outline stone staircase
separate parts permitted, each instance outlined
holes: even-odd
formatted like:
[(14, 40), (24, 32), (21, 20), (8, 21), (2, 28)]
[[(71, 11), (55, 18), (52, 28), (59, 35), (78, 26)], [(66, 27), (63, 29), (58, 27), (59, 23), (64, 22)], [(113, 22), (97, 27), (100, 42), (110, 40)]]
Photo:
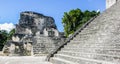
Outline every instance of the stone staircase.
[(53, 52), (49, 55), (48, 56), (48, 61), (50, 57), (50, 62), (52, 62), (54, 64), (120, 64), (120, 8), (120, 2), (118, 2), (110, 8), (105, 11), (100, 15), (96, 18), (90, 21), (81, 28), (79, 29), (81, 30), (74, 32), (76, 33), (72, 36), (63, 44)]
[(45, 53), (45, 48), (43, 47), (41, 47), (41, 43), (36, 43), (33, 47), (33, 52), (34, 56), (42, 56), (47, 55), (46, 52), (47, 54), (47, 50)]
[(36, 36), (35, 39), (36, 39), (36, 43), (33, 44), (33, 55), (36, 56), (47, 56), (50, 51), (51, 53), (54, 47), (55, 49), (53, 42), (49, 37), (41, 36)]

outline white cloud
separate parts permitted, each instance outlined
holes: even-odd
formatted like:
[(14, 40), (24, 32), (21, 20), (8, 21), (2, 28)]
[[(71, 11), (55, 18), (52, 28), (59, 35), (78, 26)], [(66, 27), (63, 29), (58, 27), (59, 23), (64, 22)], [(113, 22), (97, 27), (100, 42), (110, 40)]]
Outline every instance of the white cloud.
[(95, 12), (100, 12), (100, 9), (99, 9)]
[(0, 30), (4, 30), (8, 31), (8, 32), (14, 28), (15, 28), (14, 24), (12, 23), (3, 23), (5, 24), (0, 24)]

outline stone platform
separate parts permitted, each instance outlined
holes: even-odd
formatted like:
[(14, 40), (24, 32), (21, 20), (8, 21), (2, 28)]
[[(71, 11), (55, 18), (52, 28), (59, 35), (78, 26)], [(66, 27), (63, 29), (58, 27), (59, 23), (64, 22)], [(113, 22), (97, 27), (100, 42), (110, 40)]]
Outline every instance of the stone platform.
[(4, 56), (0, 56), (0, 64), (52, 64), (52, 63), (45, 61), (46, 56), (45, 58), (45, 56), (40, 56), (42, 57), (38, 56), (40, 57), (28, 56), (24, 56), (20, 57), (18, 56), (14, 57), (16, 56), (12, 57)]

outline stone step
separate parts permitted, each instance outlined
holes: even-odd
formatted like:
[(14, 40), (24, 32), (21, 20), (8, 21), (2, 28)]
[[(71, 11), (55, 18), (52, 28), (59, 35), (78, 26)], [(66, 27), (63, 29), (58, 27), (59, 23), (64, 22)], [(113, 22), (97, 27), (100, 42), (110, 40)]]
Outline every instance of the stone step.
[(66, 45), (71, 46), (82, 46), (80, 45), (84, 46), (82, 45), (87, 46), (92, 46), (90, 47), (98, 46), (96, 47), (102, 46), (106, 46), (104, 47), (109, 46), (120, 47), (120, 43), (113, 43), (115, 44), (111, 43), (89, 43), (76, 41), (75, 42), (71, 42)]
[(43, 50), (47, 50), (45, 49), (33, 49), (34, 52), (38, 52)]
[[(89, 32), (93, 32), (93, 33), (97, 32), (97, 31), (101, 25), (99, 24), (100, 22), (99, 23), (94, 21), (92, 21), (85, 29), (84, 27), (84, 31), (83, 29), (79, 34)], [(96, 20), (96, 19), (95, 18), (95, 20)]]
[(80, 47), (86, 44), (89, 44), (84, 41), (85, 42), (74, 41), (76, 42), (71, 42), (67, 43), (66, 47), (67, 46), (73, 46), (71, 45), (76, 46), (80, 46)]
[(45, 61), (46, 56), (41, 56), (37, 57), (31, 56), (0, 56), (0, 64), (52, 64), (52, 63)]
[(32, 52), (37, 53), (47, 53), (52, 51), (48, 51), (44, 50), (46, 51), (42, 50), (37, 50)]
[[(114, 64), (114, 63), (106, 61), (98, 60), (94, 59), (90, 59), (81, 57), (77, 57), (66, 55), (60, 54), (56, 54), (55, 57), (58, 58), (70, 61), (75, 62), (81, 64)], [(74, 64), (75, 64), (75, 63), (74, 62)]]
[(83, 40), (79, 41), (74, 41), (72, 40), (68, 43), (66, 44), (85, 44), (87, 42)]
[(36, 54), (48, 54), (48, 52), (43, 51), (45, 52), (39, 51), (35, 52), (32, 53)]
[[(42, 51), (47, 49), (33, 49), (34, 53), (36, 51)], [(50, 50), (51, 50), (51, 49), (50, 48)]]
[(47, 56), (49, 54), (34, 54), (34, 56)]
[(36, 45), (38, 46), (33, 46), (33, 48), (38, 48), (45, 47), (50, 48), (48, 47), (52, 48), (50, 47), (56, 47), (51, 45), (48, 46), (44, 45), (46, 46)]
[(77, 35), (77, 36), (73, 38), (73, 41), (76, 41), (87, 40), (93, 36), (94, 35), (85, 35), (81, 36)]
[(51, 63), (56, 64), (80, 64), (78, 63), (69, 61), (65, 59), (57, 58), (51, 58), (50, 61)]
[(78, 56), (85, 55), (86, 56), (87, 55), (92, 56), (97, 55), (106, 56), (119, 57), (120, 59), (120, 53), (112, 53), (108, 52), (107, 54), (107, 52), (105, 53), (101, 52), (103, 53), (99, 52), (86, 52), (80, 51), (82, 52), (77, 52), (65, 51), (59, 51), (58, 54), (65, 54), (69, 55)]
[(88, 48), (91, 49), (100, 49), (103, 50), (101, 49), (108, 50), (120, 50), (120, 45), (119, 47), (111, 46), (102, 46), (96, 47), (98, 46), (92, 47), (86, 47), (74, 46), (64, 46), (64, 49), (75, 49), (73, 50), (78, 49), (79, 49), (79, 50)]
[(87, 40), (91, 37), (89, 36), (85, 37), (77, 37), (73, 38), (73, 41), (76, 41)]
[(50, 47), (45, 47), (47, 48), (41, 47), (33, 47), (33, 51), (34, 50), (38, 49), (36, 50), (43, 49), (47, 49), (45, 48), (49, 49), (48, 48), (52, 50), (54, 48)]
[[(98, 44), (96, 43), (100, 44), (103, 42), (98, 42), (94, 40), (89, 40), (91, 39), (87, 40), (88, 39), (82, 40), (78, 39), (76, 40), (72, 39), (74, 40), (70, 40), (70, 43), (77, 43), (75, 44), (84, 43), (88, 43), (89, 41), (89, 43)], [(113, 44), (113, 42), (109, 42), (105, 42), (105, 44)], [(114, 42), (116, 44), (120, 44), (119, 42)], [(94, 42), (90, 42), (91, 41), (92, 41)]]
[(42, 39), (41, 40), (39, 39), (35, 41), (37, 41), (37, 43), (41, 43), (44, 42), (44, 43), (52, 40), (47, 40), (49, 41)]
[(64, 51), (69, 52), (76, 52), (81, 53), (79, 52), (83, 53), (81, 52), (88, 53), (96, 53), (103, 54), (116, 55), (120, 55), (120, 49), (114, 49), (116, 50), (112, 49), (63, 49), (59, 52), (66, 52)]
[(120, 49), (120, 47), (110, 46), (108, 46), (104, 47), (106, 46), (102, 46), (96, 47), (98, 46), (90, 47), (83, 47), (75, 46), (77, 47), (73, 46), (64, 46), (65, 49), (76, 49), (74, 48), (79, 49), (89, 48), (94, 49), (94, 48), (97, 49), (95, 48), (100, 49), (108, 49), (106, 48), (113, 49)]
[(48, 47), (52, 47), (56, 46), (52, 43), (44, 43), (43, 45), (39, 44), (40, 45), (33, 45), (33, 47), (38, 46), (44, 46)]
[(95, 34), (98, 32), (94, 31), (96, 32), (91, 31), (87, 32), (84, 31), (83, 33), (83, 31), (81, 32), (80, 33), (76, 35), (74, 39), (76, 38), (77, 39), (88, 38), (95, 37)]
[(46, 37), (42, 36), (43, 37), (38, 36), (40, 37), (33, 37), (36, 39), (46, 39), (50, 37)]
[(35, 44), (34, 45), (34, 46), (44, 44), (48, 44), (53, 45), (50, 43), (46, 42), (42, 43), (44, 42), (39, 42)]
[(120, 46), (120, 43), (116, 42), (116, 44), (114, 41), (114, 45), (111, 41), (111, 44), (110, 42), (102, 43), (96, 42), (92, 42), (86, 43), (89, 41), (75, 41), (71, 40), (68, 44), (78, 44), (76, 45), (80, 44), (84, 44), (88, 45), (93, 44), (97, 44), (98, 46), (98, 44), (102, 45), (100, 44), (105, 45), (112, 45)]
[(22, 56), (19, 54), (9, 54), (9, 56)]
[(88, 44), (80, 44), (82, 45), (78, 44), (79, 45), (75, 44), (71, 45), (73, 44), (68, 44), (63, 47), (65, 48), (115, 48), (119, 49), (120, 47), (120, 46), (116, 45), (118, 44), (114, 45), (115, 44), (111, 45), (107, 44), (106, 45), (100, 44), (102, 45), (98, 44), (90, 44), (92, 45)]
[[(84, 28), (84, 30), (80, 32), (79, 33), (76, 37), (77, 38), (83, 38), (90, 37), (94, 37), (94, 36), (97, 32), (98, 31), (93, 31), (97, 29), (89, 29), (89, 30), (86, 28)], [(95, 26), (94, 28), (96, 28)]]
[(56, 46), (54, 46), (33, 46), (33, 48), (43, 48), (41, 47), (45, 48), (43, 47), (52, 48)]
[(41, 50), (33, 50), (33, 52), (41, 52)]
[[(89, 31), (84, 31), (89, 29), (84, 28), (84, 30), (77, 34), (77, 37), (79, 37), (90, 34), (91, 35), (93, 35), (98, 32), (95, 31), (90, 31), (90, 28)], [(95, 28), (97, 27), (92, 27)]]
[(112, 49), (120, 49), (120, 45), (119, 47), (113, 46), (76, 46), (68, 45), (70, 46), (66, 45), (63, 47), (66, 49), (82, 49), (87, 48), (91, 49), (89, 48), (94, 49), (92, 48), (99, 49), (109, 49), (107, 48)]

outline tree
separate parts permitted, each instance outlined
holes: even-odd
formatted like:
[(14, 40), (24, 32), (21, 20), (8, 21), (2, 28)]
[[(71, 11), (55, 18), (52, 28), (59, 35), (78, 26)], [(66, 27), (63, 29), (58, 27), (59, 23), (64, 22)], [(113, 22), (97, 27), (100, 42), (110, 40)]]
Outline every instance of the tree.
[(4, 43), (6, 43), (8, 36), (8, 35), (7, 31), (3, 30), (0, 30), (0, 49), (1, 51), (4, 45)]
[(12, 37), (15, 32), (15, 29), (12, 29), (9, 33), (5, 30), (0, 30), (0, 49), (1, 51), (4, 45), (7, 41), (7, 40), (11, 40)]
[(1, 44), (5, 43), (7, 40), (8, 36), (8, 32), (4, 30), (1, 30), (0, 33), (1, 37), (0, 40)]
[(13, 29), (9, 32), (8, 36), (8, 40), (11, 40), (13, 35), (15, 34), (15, 29)]
[(91, 18), (99, 14), (99, 12), (93, 11), (89, 11), (87, 10), (83, 12), (79, 9), (77, 8), (78, 9), (73, 10), (75, 9), (68, 11), (70, 12), (65, 12), (63, 18), (62, 17), (62, 22), (64, 26), (64, 30), (65, 34), (67, 37), (71, 34), (72, 34), (85, 23)]

